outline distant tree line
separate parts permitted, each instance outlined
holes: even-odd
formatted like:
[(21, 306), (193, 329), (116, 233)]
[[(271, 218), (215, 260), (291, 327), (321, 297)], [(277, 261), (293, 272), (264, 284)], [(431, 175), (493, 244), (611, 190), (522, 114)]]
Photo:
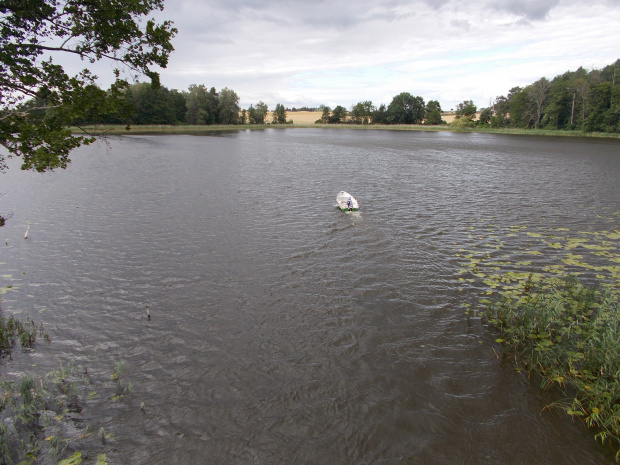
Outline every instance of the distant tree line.
[(493, 127), (535, 128), (554, 129), (577, 129), (586, 132), (620, 132), (620, 60), (599, 70), (586, 71), (582, 66), (577, 71), (563, 73), (550, 81), (543, 78), (523, 88), (514, 86), (506, 96), (497, 97), (488, 114), (488, 123)]
[[(460, 127), (489, 126), (495, 128), (531, 128), (577, 130), (588, 132), (620, 132), (620, 59), (600, 70), (587, 71), (583, 68), (557, 76), (552, 81), (542, 78), (528, 86), (511, 88), (506, 96), (499, 96), (486, 108), (478, 109), (470, 99), (457, 105), (452, 126)], [(106, 114), (100, 110), (75, 121), (76, 124), (110, 123), (115, 124), (185, 124), (189, 125), (280, 124), (287, 124), (287, 111), (316, 111), (317, 108), (307, 107), (288, 109), (277, 103), (270, 120), (268, 106), (261, 101), (242, 110), (239, 106), (239, 97), (232, 89), (224, 88), (218, 92), (214, 87), (192, 84), (187, 91), (170, 90), (163, 86), (156, 87), (146, 83), (137, 83), (126, 89), (124, 111)], [(317, 124), (415, 124), (436, 125), (447, 124), (442, 118), (442, 109), (439, 101), (433, 100), (426, 103), (422, 97), (403, 92), (394, 97), (389, 105), (376, 106), (370, 101), (358, 102), (349, 110), (339, 105), (333, 108), (323, 105), (318, 108), (321, 114)]]
[(403, 92), (393, 98), (391, 103), (386, 107), (385, 103), (377, 107), (370, 101), (360, 102), (352, 106), (350, 112), (341, 106), (337, 106), (333, 109), (324, 105), (318, 108), (322, 113), (321, 117), (315, 123), (320, 124), (419, 124), (438, 125), (447, 123), (441, 117), (442, 110), (438, 101), (432, 100), (425, 104), (424, 99), (418, 96), (414, 96), (407, 92)]
[[(586, 132), (620, 132), (620, 59), (600, 70), (587, 71), (581, 67), (576, 71), (563, 73), (552, 80), (542, 78), (528, 86), (511, 88), (507, 96), (500, 96), (487, 108), (478, 109), (470, 99), (457, 105), (452, 126), (461, 127), (488, 126), (495, 128), (506, 128), (578, 130)], [(319, 107), (323, 115), (315, 122), (321, 124), (425, 124), (432, 125), (445, 124), (441, 117), (442, 112), (439, 102), (431, 100), (426, 105), (423, 99), (404, 92), (394, 97), (388, 106), (382, 105), (377, 108), (369, 101), (359, 102), (348, 111), (340, 105), (332, 109), (326, 106)]]
[[(154, 86), (148, 82), (132, 84), (125, 90), (124, 103), (121, 110), (107, 113), (99, 111), (95, 114), (89, 114), (75, 120), (75, 125), (105, 124), (154, 125), (210, 125), (263, 124), (268, 122), (272, 124), (286, 124), (287, 112), (283, 105), (277, 104), (274, 110), (272, 119), (267, 122), (268, 108), (263, 101), (251, 106), (246, 110), (240, 108), (238, 95), (232, 89), (224, 88), (218, 92), (214, 87), (208, 88), (203, 85), (191, 84), (187, 91), (170, 90), (164, 86)], [(39, 105), (33, 101), (32, 105)]]

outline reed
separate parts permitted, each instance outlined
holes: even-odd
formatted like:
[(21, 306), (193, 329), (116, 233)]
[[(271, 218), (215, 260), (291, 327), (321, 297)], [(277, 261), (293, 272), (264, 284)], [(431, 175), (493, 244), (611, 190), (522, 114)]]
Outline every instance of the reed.
[(486, 305), (482, 318), (499, 330), (501, 336), (495, 340), (500, 343), (505, 355), (516, 355), (518, 370), (525, 369), (530, 374), (539, 375), (542, 389), (558, 389), (565, 397), (549, 405), (581, 420), (595, 434), (595, 438), (612, 446), (616, 454), (616, 460), (620, 459), (620, 306), (617, 298), (607, 289), (582, 285), (573, 275), (567, 278), (545, 278), (537, 282), (530, 278), (523, 288), (521, 295), (505, 295), (498, 301)]
[(24, 324), (11, 315), (7, 318), (0, 314), (0, 358), (5, 357), (10, 357), (12, 350), (16, 347), (17, 343), (25, 350), (32, 348), (38, 335), (44, 337), (45, 340), (49, 341), (49, 336), (44, 330), (42, 324), (37, 328), (34, 322), (27, 317)]

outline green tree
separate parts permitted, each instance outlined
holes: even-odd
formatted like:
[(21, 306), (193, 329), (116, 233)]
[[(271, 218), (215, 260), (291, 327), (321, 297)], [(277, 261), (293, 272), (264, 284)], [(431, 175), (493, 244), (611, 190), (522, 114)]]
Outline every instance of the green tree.
[(248, 116), (250, 124), (265, 124), (265, 120), (268, 112), (268, 106), (264, 103), (261, 100), (254, 108), (251, 104), (248, 110)]
[(451, 122), (451, 126), (456, 126), (454, 127), (461, 128), (474, 127), (475, 125), (474, 119), (476, 115), (477, 109), (476, 105), (474, 104), (472, 100), (465, 100), (457, 105), (455, 113), (455, 119)]
[(613, 112), (611, 111), (612, 89), (612, 85), (608, 82), (604, 82), (591, 88), (588, 103), (590, 111), (587, 117), (584, 121), (583, 130), (587, 132), (608, 132), (613, 126)]
[(546, 128), (553, 129), (561, 129), (568, 128), (570, 124), (571, 110), (571, 104), (573, 97), (573, 93), (565, 76), (557, 76), (550, 84), (547, 100), (544, 111), (544, 115), (541, 121), (541, 125)]
[(421, 124), (425, 117), (425, 103), (421, 96), (415, 97), (406, 91), (392, 98), (393, 99), (387, 109), (389, 122), (393, 124)]
[(363, 102), (359, 102), (353, 106), (349, 115), (350, 121), (355, 124), (369, 124), (371, 119), (371, 115), (374, 110), (374, 105), (373, 107), (372, 101), (365, 101)]
[(508, 98), (508, 103), (510, 118), (510, 126), (518, 128), (527, 128), (529, 124), (527, 112), (528, 104), (528, 90), (518, 87), (514, 87), (509, 91)]
[(128, 122), (135, 124), (174, 124), (176, 121), (175, 110), (171, 102), (169, 90), (162, 86), (155, 88), (149, 83), (144, 82), (131, 85), (126, 92), (126, 101), (132, 110), (132, 115)]
[(601, 77), (607, 82), (611, 83), (612, 87), (620, 83), (620, 58), (612, 64), (605, 67), (601, 72)]
[(238, 95), (232, 90), (224, 87), (219, 94), (219, 100), (217, 109), (218, 117), (218, 123), (225, 125), (233, 125), (239, 123), (239, 115), (240, 111)]
[(185, 122), (190, 125), (207, 125), (210, 118), (208, 104), (208, 93), (204, 85), (191, 84), (188, 89), (188, 93), (186, 101), (186, 109)]
[(387, 109), (385, 104), (381, 104), (379, 107), (371, 111), (371, 118), (372, 124), (388, 124), (388, 116)]
[(345, 107), (339, 105), (334, 108), (330, 117), (329, 118), (329, 123), (332, 124), (340, 124), (345, 122), (346, 121), (347, 113), (348, 113)]
[(315, 124), (328, 124), (330, 119), (331, 111), (330, 107), (328, 106), (322, 105), (318, 108), (322, 113), (322, 115), (320, 119), (315, 122)]
[(477, 122), (477, 125), (482, 126), (489, 126), (493, 115), (493, 110), (490, 108), (485, 108), (481, 110), (479, 118)]
[[(158, 25), (154, 20), (144, 20), (154, 9), (163, 10), (163, 0), (129, 0), (124, 2), (104, 0), (0, 0), (0, 142), (8, 151), (8, 156), (22, 157), (22, 169), (41, 171), (67, 166), (70, 151), (78, 146), (92, 142), (94, 138), (72, 135), (69, 126), (75, 119), (104, 115), (117, 110), (124, 102), (124, 90), (129, 83), (120, 77), (120, 71), (114, 70), (115, 81), (107, 92), (99, 91), (95, 85), (95, 77), (87, 69), (70, 77), (61, 65), (55, 62), (58, 57), (77, 56), (89, 64), (103, 59), (130, 70), (135, 75), (144, 74), (150, 77), (155, 88), (159, 83), (158, 75), (150, 70), (152, 65), (166, 67), (169, 55), (173, 50), (171, 40), (177, 31), (168, 20)], [(0, 169), (7, 168), (3, 153), (0, 157)], [(34, 98), (34, 105), (25, 103)]]
[(442, 119), (441, 114), (442, 110), (440, 105), (438, 101), (434, 100), (430, 100), (426, 105), (425, 113), (426, 117), (425, 118), (424, 124), (429, 125), (437, 125), (446, 124), (446, 122)]
[[(588, 95), (590, 88), (590, 84), (586, 77), (579, 77), (574, 80), (573, 86), (576, 92), (577, 100), (578, 103), (575, 116), (575, 123), (582, 127), (587, 115), (588, 110), (587, 103), (588, 99)], [(579, 123), (576, 122), (580, 119)]]
[(614, 132), (620, 132), (620, 84), (617, 84), (612, 87), (609, 114), (609, 131)]
[(549, 81), (544, 77), (530, 85), (529, 98), (529, 111), (528, 109), (529, 119), (536, 129), (542, 119), (545, 106), (550, 85)]
[(285, 107), (281, 104), (277, 104), (273, 113), (272, 123), (275, 124), (286, 124), (287, 122), (286, 117), (287, 119), (287, 113)]
[(476, 106), (472, 100), (466, 100), (456, 106), (458, 107), (455, 112), (456, 119), (464, 117), (469, 118), (471, 121), (475, 117), (477, 110)]
[(174, 116), (174, 124), (180, 124), (185, 122), (186, 108), (187, 92), (181, 92), (175, 89), (171, 89), (169, 93), (168, 98), (170, 106)]
[(495, 99), (493, 107), (493, 114), (491, 118), (490, 123), (491, 127), (495, 128), (499, 128), (507, 126), (509, 122), (508, 119), (508, 113), (509, 109), (508, 100), (505, 96), (500, 96)]

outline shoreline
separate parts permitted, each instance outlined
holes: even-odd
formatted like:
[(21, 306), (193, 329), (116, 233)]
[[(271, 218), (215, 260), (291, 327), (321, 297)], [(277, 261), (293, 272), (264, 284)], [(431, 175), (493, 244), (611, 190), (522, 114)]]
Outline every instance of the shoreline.
[(498, 128), (453, 128), (447, 125), (428, 126), (422, 125), (365, 125), (343, 124), (288, 124), (284, 125), (272, 124), (257, 125), (253, 124), (245, 124), (241, 125), (141, 125), (137, 126), (117, 125), (110, 125), (75, 127), (70, 128), (75, 135), (80, 133), (94, 136), (115, 135), (144, 135), (161, 134), (192, 135), (207, 134), (215, 132), (235, 132), (245, 130), (285, 129), (338, 129), (409, 131), (428, 131), (435, 132), (442, 131), (462, 133), (483, 133), (513, 135), (590, 138), (611, 139), (620, 139), (620, 133), (602, 133), (598, 132), (588, 133), (577, 131), (533, 129)]

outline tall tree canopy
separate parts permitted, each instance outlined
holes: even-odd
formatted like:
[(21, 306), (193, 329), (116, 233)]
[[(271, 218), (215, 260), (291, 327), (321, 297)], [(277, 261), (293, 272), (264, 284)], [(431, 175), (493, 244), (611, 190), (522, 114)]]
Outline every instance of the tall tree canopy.
[(255, 107), (251, 105), (248, 110), (248, 115), (250, 124), (265, 124), (265, 120), (268, 112), (268, 106), (264, 102), (260, 101)]
[(425, 116), (425, 104), (423, 98), (418, 96), (416, 97), (407, 92), (403, 92), (393, 98), (387, 109), (388, 117), (393, 124), (421, 124)]
[(218, 113), (218, 123), (226, 125), (233, 124), (238, 124), (240, 119), (239, 113), (240, 111), (238, 94), (231, 89), (225, 88), (220, 91), (217, 111)]
[[(91, 142), (92, 138), (73, 136), (68, 126), (77, 119), (88, 117), (92, 122), (120, 107), (124, 100), (123, 90), (129, 83), (121, 77), (120, 68), (127, 69), (135, 76), (145, 74), (150, 77), (155, 88), (159, 85), (158, 75), (151, 70), (152, 65), (166, 67), (169, 55), (173, 50), (171, 40), (177, 31), (168, 20), (158, 24), (152, 19), (145, 19), (154, 10), (163, 10), (163, 0), (0, 0), (0, 144), (8, 150), (9, 156), (22, 156), (22, 169), (41, 171), (67, 166), (69, 152), (80, 145)], [(88, 63), (106, 60), (116, 64), (115, 81), (106, 93), (95, 85), (96, 76), (86, 69), (70, 77), (56, 60), (75, 55)], [(4, 155), (0, 154), (0, 169), (6, 169)]]
[(287, 123), (286, 116), (287, 118), (287, 113), (285, 107), (281, 104), (277, 104), (273, 113), (272, 124), (285, 124)]
[(426, 104), (425, 113), (425, 125), (436, 125), (445, 124), (441, 116), (442, 110), (440, 104), (437, 100), (431, 100)]

